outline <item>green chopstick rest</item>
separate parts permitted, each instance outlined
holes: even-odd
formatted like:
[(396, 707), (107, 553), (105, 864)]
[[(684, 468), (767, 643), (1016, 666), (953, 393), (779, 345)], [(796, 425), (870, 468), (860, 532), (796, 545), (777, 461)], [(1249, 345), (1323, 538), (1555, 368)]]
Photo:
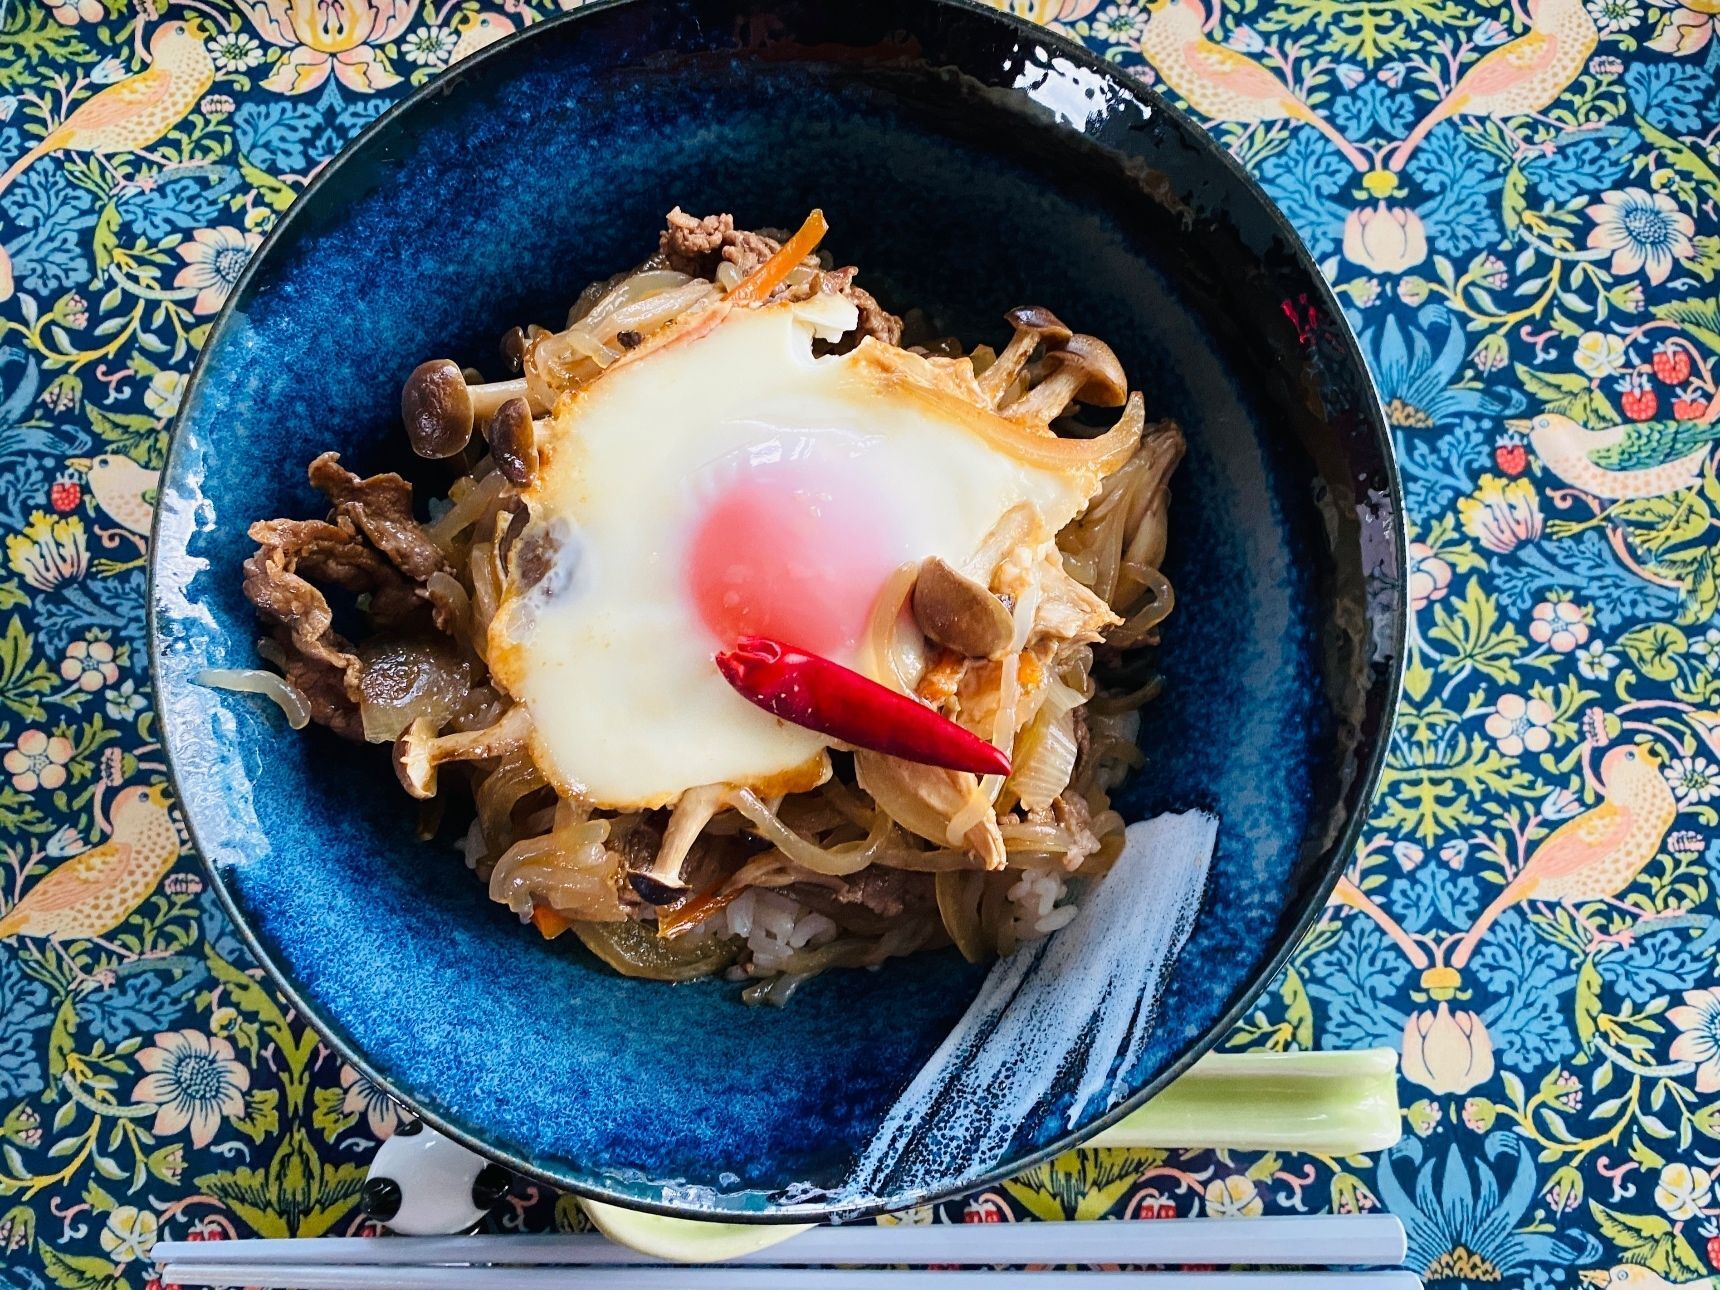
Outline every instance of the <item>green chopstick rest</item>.
[(1382, 1150), (1398, 1141), (1403, 1131), (1397, 1084), (1397, 1054), (1389, 1048), (1339, 1052), (1207, 1054), (1153, 1099), (1082, 1145), (1090, 1147), (1212, 1148), (1246, 1150), (1289, 1150), (1339, 1158)]
[[(1297, 1151), (1337, 1158), (1382, 1150), (1398, 1140), (1402, 1132), (1394, 1050), (1374, 1049), (1346, 1052), (1208, 1054), (1146, 1104), (1083, 1144), (1083, 1148), (1202, 1148)], [(671, 1218), (588, 1200), (580, 1202), (595, 1227), (611, 1240), (650, 1256), (686, 1263), (720, 1262), (772, 1246), (808, 1230), (812, 1226), (717, 1223)]]

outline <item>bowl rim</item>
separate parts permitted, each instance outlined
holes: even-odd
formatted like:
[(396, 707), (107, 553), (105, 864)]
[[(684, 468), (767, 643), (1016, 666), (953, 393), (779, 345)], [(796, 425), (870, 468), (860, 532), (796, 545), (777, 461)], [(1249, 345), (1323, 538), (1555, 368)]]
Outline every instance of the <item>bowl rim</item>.
[[(198, 837), (183, 795), (168, 723), (162, 722), (163, 762), (190, 844), (237, 936), (276, 991), (328, 1048), (407, 1112), (469, 1150), (541, 1186), (640, 1212), (690, 1221), (762, 1225), (855, 1220), (933, 1203), (996, 1184), (1073, 1148), (1120, 1122), (1184, 1074), (1232, 1029), (1285, 966), (1327, 904), (1366, 825), (1401, 702), (1408, 624), (1406, 507), (1393, 435), (1372, 369), (1332, 287), (1294, 225), (1246, 168), (1193, 118), (1128, 70), (1107, 61), (1076, 40), (978, 0), (918, 0), (922, 4), (994, 23), (1071, 61), (1172, 122), (1256, 202), (1283, 239), (1310, 284), (1313, 301), (1331, 322), (1339, 352), (1365, 395), (1360, 413), (1379, 451), (1392, 556), (1400, 576), (1392, 586), (1389, 619), (1373, 608), (1369, 623), (1390, 628), (1377, 735), (1349, 789), (1355, 802), (1326, 851), (1325, 870), (1283, 941), (1245, 983), (1230, 1006), (1138, 1090), (1091, 1121), (952, 1189), (914, 1193), (852, 1206), (776, 1207), (756, 1211), (713, 1209), (646, 1199), (585, 1178), (574, 1179), (516, 1156), (450, 1116), (428, 1110), (368, 1061), (270, 956)], [(403, 95), (340, 147), (278, 217), (250, 256), (212, 322), (185, 382), (184, 397), (169, 429), (160, 478), (171, 477), (215, 340), (227, 331), (267, 260), (316, 195), (366, 145), (392, 131), (398, 120), (534, 36), (611, 10), (678, 2), (674, 0), (592, 0), (576, 9), (520, 28)], [(160, 703), (162, 663), (157, 590), (162, 509), (158, 504), (152, 519), (145, 605), (152, 702)]]

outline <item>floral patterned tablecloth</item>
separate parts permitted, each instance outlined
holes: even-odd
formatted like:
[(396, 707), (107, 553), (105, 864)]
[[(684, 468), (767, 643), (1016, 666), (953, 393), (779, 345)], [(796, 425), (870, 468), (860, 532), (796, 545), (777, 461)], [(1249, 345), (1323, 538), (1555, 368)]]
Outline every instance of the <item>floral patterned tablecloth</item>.
[[(1410, 514), (1414, 619), (1404, 707), (1370, 825), (1345, 885), (1282, 977), (1226, 1044), (1233, 1049), (1402, 1046), (1406, 1139), (1376, 1159), (1116, 1150), (1077, 1152), (905, 1222), (1391, 1209), (1409, 1225), (1412, 1262), (1434, 1286), (1703, 1285), (1720, 1265), (1720, 929), (1712, 875), (1720, 857), (1720, 491), (1710, 441), (1720, 438), (1720, 4), (1715, 0), (1527, 0), (1013, 0), (1190, 105), (1290, 214), (1351, 312), (1396, 427)], [(0, 0), (0, 572), (0, 1286), (153, 1287), (146, 1251), (157, 1237), (351, 1232), (366, 1159), (397, 1121), (393, 1107), (327, 1051), (260, 981), (189, 854), (124, 897), (119, 923), (99, 939), (50, 939), (43, 930), (126, 887), (105, 808), (164, 774), (145, 666), (143, 564), (164, 433), (211, 317), (265, 228), (336, 150), (398, 97), (473, 50), (558, 8), (542, 0)], [(504, 1229), (578, 1221), (568, 1202), (524, 1188), (495, 1217)]]

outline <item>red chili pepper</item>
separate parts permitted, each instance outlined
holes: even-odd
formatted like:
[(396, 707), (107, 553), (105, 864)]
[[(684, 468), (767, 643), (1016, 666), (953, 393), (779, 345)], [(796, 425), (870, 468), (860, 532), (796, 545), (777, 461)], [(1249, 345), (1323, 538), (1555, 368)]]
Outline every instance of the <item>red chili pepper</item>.
[(714, 658), (725, 679), (746, 699), (785, 721), (824, 733), (854, 746), (873, 750), (915, 762), (979, 774), (1009, 774), (1011, 761), (1003, 751), (930, 708), (835, 662), (767, 637), (748, 636)]

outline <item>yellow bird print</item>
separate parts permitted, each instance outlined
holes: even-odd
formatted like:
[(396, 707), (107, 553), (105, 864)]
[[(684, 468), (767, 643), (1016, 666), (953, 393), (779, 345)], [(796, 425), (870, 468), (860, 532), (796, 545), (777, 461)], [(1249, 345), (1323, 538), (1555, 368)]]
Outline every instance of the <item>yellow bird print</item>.
[[(151, 36), (149, 67), (112, 84), (82, 103), (62, 122), (0, 174), (0, 193), (4, 191), (30, 166), (44, 156), (59, 151), (85, 152), (100, 156), (144, 150), (161, 138), (194, 108), (213, 83), (216, 68), (201, 38), (211, 30), (201, 18), (166, 23)], [(10, 297), (13, 289), (10, 261), (0, 250), (0, 301)]]
[(450, 62), (456, 62), (504, 38), (515, 30), (514, 24), (505, 15), (465, 11), (455, 17), (451, 26), (460, 34), (450, 56)]
[(1644, 1265), (1632, 1264), (1617, 1264), (1609, 1270), (1593, 1269), (1580, 1270), (1577, 1275), (1581, 1285), (1605, 1287), (1609, 1290), (1720, 1290), (1720, 1277), (1701, 1277), (1680, 1281), (1670, 1280)]
[[(1643, 912), (1617, 899), (1657, 853), (1677, 814), (1678, 804), (1660, 769), (1660, 754), (1648, 744), (1612, 748), (1602, 760), (1599, 777), (1602, 802), (1565, 822), (1538, 845), (1522, 868), (1459, 940), (1449, 962), (1454, 969), (1466, 966), (1480, 938), (1505, 910), (1528, 900), (1562, 904), (1586, 924), (1577, 907), (1584, 902), (1602, 901), (1620, 906), (1639, 919)], [(1603, 938), (1590, 926), (1597, 943)]]
[(125, 788), (115, 796), (111, 808), (112, 833), (104, 842), (66, 860), (36, 883), (0, 921), (0, 941), (21, 937), (51, 940), (99, 940), (127, 919), (162, 880), (180, 852), (179, 836), (168, 810), (166, 785)]
[(1542, 465), (1562, 482), (1605, 500), (1652, 499), (1693, 486), (1700, 481), (1710, 452), (1720, 437), (1720, 423), (1671, 420), (1625, 424), (1592, 431), (1563, 414), (1545, 413), (1530, 419), (1506, 420), (1507, 428), (1527, 435)]
[(72, 458), (67, 461), (68, 468), (86, 473), (92, 498), (98, 508), (131, 533), (146, 538), (151, 528), (158, 490), (160, 472), (143, 466), (124, 454), (106, 453), (92, 458)]
[(1202, 115), (1213, 120), (1246, 123), (1290, 120), (1310, 125), (1326, 137), (1359, 171), (1367, 172), (1372, 165), (1357, 147), (1269, 70), (1232, 49), (1206, 38), (1208, 14), (1201, 0), (1149, 0), (1150, 16), (1142, 42), (1142, 51), (1160, 77)]
[(1434, 126), (1453, 117), (1467, 115), (1507, 117), (1537, 113), (1549, 106), (1578, 77), (1599, 42), (1599, 30), (1582, 0), (1528, 0), (1529, 32), (1490, 51), (1467, 70), (1394, 152), (1386, 163), (1391, 171), (1400, 171)]

